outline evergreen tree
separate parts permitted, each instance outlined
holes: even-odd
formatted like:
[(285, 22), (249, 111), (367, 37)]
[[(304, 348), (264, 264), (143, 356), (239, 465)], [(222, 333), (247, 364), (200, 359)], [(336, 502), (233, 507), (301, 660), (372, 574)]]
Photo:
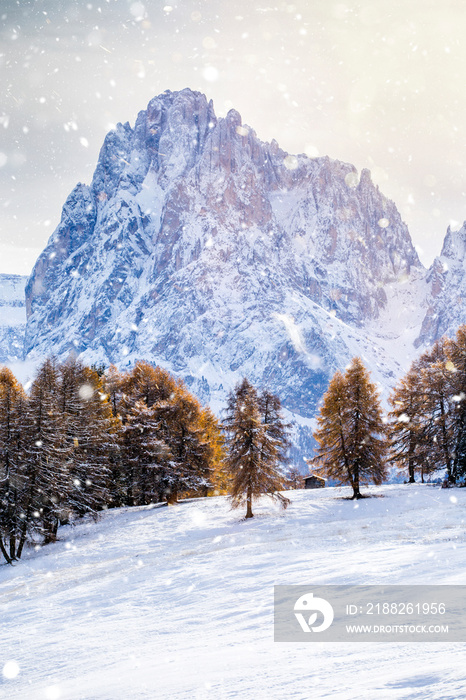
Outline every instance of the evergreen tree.
[(415, 470), (421, 471), (422, 477), (425, 471), (427, 446), (425, 440), (423, 405), (424, 389), (422, 370), (422, 360), (414, 362), (406, 376), (400, 380), (389, 398), (389, 402), (392, 408), (389, 414), (389, 431), (390, 453), (391, 458), (400, 468), (408, 470), (409, 483), (415, 483)]
[(167, 371), (159, 367), (156, 367), (147, 362), (142, 361), (138, 361), (131, 372), (125, 375), (122, 384), (123, 393), (131, 397), (137, 401), (143, 401), (149, 408), (158, 403), (168, 401), (174, 396), (177, 388), (177, 382)]
[(285, 453), (287, 442), (285, 427), (281, 414), (279, 400), (265, 392), (260, 399), (256, 390), (246, 378), (229, 395), (224, 425), (228, 435), (226, 463), (231, 476), (231, 486), (230, 495), (234, 508), (246, 504), (246, 518), (253, 517), (252, 507), (253, 499), (265, 494), (280, 501), (284, 508), (289, 504), (289, 499), (285, 498), (279, 491), (284, 489), (283, 478), (280, 467)]
[[(262, 453), (261, 457), (263, 464), (270, 464), (273, 469), (282, 469), (288, 462), (287, 454), (291, 444), (288, 438), (288, 432), (291, 426), (284, 421), (281, 404), (279, 397), (264, 389), (258, 397), (258, 405), (264, 430)], [(281, 473), (283, 477), (283, 469)]]
[(169, 472), (172, 456), (166, 444), (158, 438), (158, 422), (152, 409), (147, 406), (144, 401), (138, 400), (126, 410), (126, 420), (122, 427), (121, 453), (123, 462), (125, 466), (123, 480), (125, 492), (125, 503), (130, 506), (137, 505), (144, 505), (161, 500), (167, 472)]
[(25, 475), (23, 465), (22, 444), (26, 406), (26, 396), (21, 386), (9, 369), (2, 367), (0, 371), (0, 552), (9, 564), (18, 557), (18, 548), (21, 538), (24, 515)]
[(206, 483), (202, 494), (207, 497), (210, 487), (214, 490), (215, 495), (228, 493), (229, 478), (225, 462), (225, 440), (218, 420), (210, 409), (207, 407), (201, 410), (198, 418), (204, 449), (204, 471), (206, 478)]
[(63, 417), (66, 443), (69, 449), (67, 477), (69, 497), (68, 507), (73, 512), (83, 516), (87, 512), (95, 514), (109, 503), (110, 457), (115, 449), (115, 425), (107, 395), (103, 391), (102, 381), (97, 372), (85, 366), (74, 358), (70, 358), (59, 367), (58, 404)]
[(420, 410), (422, 418), (422, 430), (420, 434), (422, 444), (428, 446), (425, 456), (431, 470), (446, 468), (449, 481), (455, 482), (455, 477), (453, 472), (454, 462), (454, 409), (452, 381), (453, 374), (450, 368), (450, 361), (446, 352), (447, 346), (446, 338), (442, 338), (434, 343), (433, 347), (420, 357), (422, 396), (422, 404)]
[(458, 328), (455, 338), (446, 342), (446, 350), (447, 360), (445, 366), (450, 387), (451, 420), (453, 439), (453, 460), (451, 481), (455, 480), (466, 475), (466, 324)]
[(158, 499), (165, 499), (175, 503), (180, 494), (192, 493), (205, 494), (214, 482), (213, 478), (221, 460), (221, 436), (218, 423), (189, 392), (182, 381), (175, 380), (167, 371), (146, 362), (138, 362), (131, 372), (123, 374), (111, 367), (106, 374), (105, 389), (109, 393), (113, 412), (121, 421), (122, 442), (119, 469), (119, 481), (124, 503), (134, 505), (137, 491), (141, 495), (139, 480), (144, 475), (144, 482), (150, 485), (151, 500), (155, 497), (154, 489), (158, 489)]
[(360, 358), (355, 357), (344, 374), (337, 372), (332, 379), (323, 400), (318, 419), (318, 427), (314, 434), (319, 446), (317, 450), (316, 461), (322, 466), (328, 477), (344, 483), (350, 484), (353, 490), (353, 498), (361, 498), (360, 485), (371, 482), (381, 484), (385, 476), (385, 464), (387, 453), (385, 437), (385, 426), (377, 390)]
[(286, 482), (287, 488), (292, 489), (300, 489), (304, 488), (303, 478), (304, 479), (303, 475), (299, 469), (295, 465), (287, 471), (286, 476)]
[(110, 472), (109, 495), (108, 507), (120, 507), (126, 505), (126, 497), (125, 468), (122, 453), (123, 429), (123, 414), (126, 415), (122, 403), (124, 395), (123, 389), (127, 379), (125, 374), (119, 372), (115, 365), (111, 365), (102, 376), (103, 391), (111, 407), (112, 417), (113, 448), (109, 455), (109, 468)]
[(102, 377), (103, 389), (106, 393), (112, 410), (112, 414), (115, 419), (120, 414), (120, 404), (123, 394), (123, 389), (125, 382), (125, 376), (119, 372), (115, 365), (111, 365)]
[(39, 531), (47, 543), (55, 540), (60, 517), (69, 503), (69, 483), (67, 470), (70, 448), (66, 441), (66, 426), (59, 405), (59, 388), (58, 369), (55, 360), (49, 358), (41, 367), (32, 385), (27, 406), (26, 426), (23, 446), (24, 461), (27, 483), (27, 491), (25, 495), (24, 524), (19, 549), (20, 554), (29, 530)]
[(209, 450), (201, 424), (201, 405), (189, 392), (181, 381), (176, 384), (174, 390), (166, 400), (160, 400), (152, 407), (159, 423), (159, 434), (161, 438), (169, 447), (172, 457), (169, 471), (166, 475), (164, 486), (166, 499), (170, 502), (176, 502), (180, 494), (184, 492), (204, 493), (211, 484), (210, 473)]
[(392, 409), (389, 413), (391, 456), (401, 467), (407, 469), (410, 483), (414, 482), (414, 471), (420, 471), (422, 482), (425, 474), (443, 468), (447, 470), (449, 481), (455, 481), (466, 417), (464, 404), (462, 403), (461, 376), (452, 360), (461, 367), (461, 347), (454, 342), (442, 338), (415, 360), (406, 376), (400, 381), (389, 399)]

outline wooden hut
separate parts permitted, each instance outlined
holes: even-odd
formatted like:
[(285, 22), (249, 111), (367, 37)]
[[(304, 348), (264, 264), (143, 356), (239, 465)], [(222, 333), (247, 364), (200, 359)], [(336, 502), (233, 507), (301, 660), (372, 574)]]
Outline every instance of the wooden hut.
[(325, 487), (326, 483), (324, 478), (318, 476), (313, 474), (310, 475), (304, 478), (304, 489), (312, 489), (321, 488)]

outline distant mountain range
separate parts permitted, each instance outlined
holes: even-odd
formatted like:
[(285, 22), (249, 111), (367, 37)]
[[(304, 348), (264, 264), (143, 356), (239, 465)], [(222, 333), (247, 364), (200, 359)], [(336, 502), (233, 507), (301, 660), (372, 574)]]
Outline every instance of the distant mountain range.
[(221, 120), (203, 94), (186, 89), (157, 96), (138, 116), (134, 127), (120, 124), (106, 136), (91, 185), (78, 184), (65, 202), (60, 223), (37, 261), (26, 287), (27, 322), (24, 353), (29, 359), (53, 353), (62, 358), (74, 351), (86, 361), (126, 366), (141, 358), (156, 362), (184, 378), (191, 390), (217, 410), (224, 404), (225, 392), (243, 376), (278, 393), (296, 424), (296, 443), (304, 453), (308, 447), (309, 426), (331, 375), (357, 354), (362, 356), (386, 393), (417, 352), (444, 332), (453, 333), (466, 316), (461, 301), (463, 297), (466, 229), (447, 233), (442, 252), (428, 271), (422, 266), (397, 208), (371, 181), (370, 172), (326, 157), (313, 159), (284, 152), (275, 141), (264, 144), (233, 109)]

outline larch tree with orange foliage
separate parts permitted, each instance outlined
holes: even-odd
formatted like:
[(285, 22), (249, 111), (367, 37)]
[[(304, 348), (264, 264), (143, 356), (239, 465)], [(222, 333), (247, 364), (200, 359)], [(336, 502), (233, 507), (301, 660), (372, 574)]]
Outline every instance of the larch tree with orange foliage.
[(318, 417), (318, 427), (314, 434), (318, 447), (314, 463), (319, 465), (328, 478), (351, 485), (354, 499), (362, 498), (360, 490), (362, 484), (372, 483), (379, 484), (385, 479), (387, 452), (386, 429), (377, 388), (370, 380), (370, 376), (361, 359), (356, 356), (344, 374), (338, 372), (334, 375), (324, 396)]
[(287, 427), (282, 417), (279, 398), (265, 391), (260, 397), (253, 385), (245, 378), (229, 395), (224, 426), (228, 436), (226, 461), (231, 480), (230, 487), (230, 496), (234, 508), (246, 504), (246, 519), (253, 518), (252, 503), (263, 494), (279, 501), (285, 509), (290, 501), (279, 492), (286, 488), (282, 466), (286, 460), (286, 451), (288, 446)]

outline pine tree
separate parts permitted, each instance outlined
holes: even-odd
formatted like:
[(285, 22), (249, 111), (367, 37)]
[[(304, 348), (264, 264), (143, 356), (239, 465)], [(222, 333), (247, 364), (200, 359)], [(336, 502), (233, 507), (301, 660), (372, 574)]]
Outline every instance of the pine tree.
[(48, 359), (39, 370), (36, 378), (32, 384), (27, 409), (26, 424), (23, 447), (24, 460), (27, 482), (27, 491), (25, 495), (24, 522), (19, 549), (20, 554), (29, 530), (39, 531), (47, 543), (55, 540), (60, 518), (69, 501), (69, 483), (67, 469), (70, 449), (66, 442), (66, 428), (62, 413), (59, 407), (59, 384), (57, 363), (54, 359)]
[(201, 407), (199, 403), (188, 391), (180, 380), (176, 385), (174, 390), (166, 400), (159, 400), (153, 407), (159, 423), (159, 436), (169, 447), (172, 457), (170, 472), (166, 474), (165, 485), (165, 498), (170, 502), (176, 502), (180, 494), (186, 492), (205, 493), (205, 489), (211, 485), (210, 478), (209, 450), (200, 421), (201, 415)]
[(407, 470), (410, 483), (415, 483), (415, 470), (421, 471), (422, 477), (425, 471), (425, 460), (426, 446), (424, 432), (424, 424), (423, 403), (424, 389), (421, 361), (415, 361), (406, 376), (400, 380), (389, 398), (389, 402), (392, 408), (388, 416), (389, 420), (389, 433), (390, 457), (399, 467)]
[(318, 427), (314, 434), (319, 446), (317, 450), (316, 460), (321, 466), (329, 478), (352, 485), (353, 498), (361, 498), (360, 485), (371, 482), (381, 484), (385, 476), (385, 464), (387, 452), (385, 437), (386, 431), (377, 390), (360, 358), (355, 357), (344, 374), (337, 372), (332, 379), (323, 400), (318, 419)]
[(442, 338), (416, 360), (407, 374), (398, 384), (390, 399), (392, 409), (389, 415), (390, 429), (391, 456), (400, 465), (408, 470), (409, 482), (413, 483), (415, 470), (420, 471), (422, 481), (425, 474), (442, 468), (447, 470), (449, 481), (454, 482), (460, 469), (461, 455), (466, 452), (466, 406), (463, 400), (466, 393), (466, 387), (463, 377), (466, 370), (466, 332), (460, 330), (456, 339), (452, 341)]
[(201, 411), (198, 418), (202, 442), (204, 446), (204, 471), (206, 478), (206, 483), (203, 490), (203, 495), (207, 497), (209, 489), (213, 489), (215, 495), (228, 493), (229, 478), (225, 462), (225, 439), (218, 420), (209, 408), (205, 407)]
[(128, 377), (119, 371), (114, 365), (111, 365), (102, 376), (102, 381), (103, 391), (110, 405), (112, 414), (112, 424), (113, 448), (109, 455), (109, 468), (110, 472), (109, 493), (109, 499), (108, 503), (109, 507), (120, 507), (127, 504), (126, 502), (124, 476), (125, 468), (122, 455), (123, 427), (124, 413), (122, 402), (125, 395), (123, 389)]
[(447, 339), (443, 338), (435, 342), (433, 347), (419, 358), (421, 368), (422, 402), (421, 410), (422, 422), (421, 443), (428, 446), (425, 456), (431, 470), (445, 468), (450, 481), (455, 482), (455, 477), (453, 472), (454, 460), (454, 409), (452, 381), (453, 373), (450, 368), (450, 363), (447, 353)]
[[(158, 468), (150, 468), (156, 483), (151, 486), (152, 499), (161, 500), (171, 494), (171, 485), (173, 481), (173, 465), (174, 461), (171, 457), (170, 446), (166, 441), (168, 432), (161, 415), (161, 407), (172, 399), (176, 390), (176, 382), (168, 372), (147, 362), (138, 361), (131, 372), (120, 373), (112, 366), (106, 374), (105, 387), (110, 394), (114, 415), (118, 417), (121, 423), (120, 433), (121, 445), (120, 456), (112, 468), (115, 474), (114, 485), (114, 500), (120, 499), (120, 503), (126, 505), (135, 505), (140, 491), (140, 478), (148, 471), (148, 456), (152, 455)], [(140, 461), (141, 469), (137, 466)]]
[(445, 366), (450, 387), (451, 420), (453, 439), (453, 460), (451, 480), (455, 480), (466, 475), (466, 325), (462, 325), (458, 329), (454, 339), (446, 341), (446, 352), (447, 360)]
[(103, 390), (102, 381), (97, 372), (85, 366), (74, 358), (70, 358), (59, 367), (58, 401), (64, 422), (66, 444), (69, 448), (68, 468), (67, 472), (69, 495), (68, 508), (79, 516), (89, 512), (94, 515), (109, 503), (110, 457), (115, 449), (114, 422), (108, 397)]
[(2, 367), (0, 371), (0, 551), (7, 562), (12, 563), (18, 556), (18, 548), (21, 538), (24, 515), (23, 508), (26, 482), (23, 464), (22, 444), (26, 406), (26, 396), (23, 389), (9, 369)]
[(117, 369), (115, 365), (110, 365), (107, 371), (102, 375), (103, 389), (106, 393), (112, 410), (112, 414), (115, 419), (120, 414), (120, 404), (123, 394), (123, 389), (125, 382), (125, 376)]
[[(151, 485), (151, 499), (155, 498), (155, 478), (159, 498), (175, 503), (180, 494), (205, 494), (213, 484), (213, 476), (221, 458), (221, 437), (218, 423), (189, 392), (183, 382), (175, 380), (167, 371), (146, 362), (138, 362), (130, 373), (120, 374), (112, 367), (106, 372), (105, 389), (109, 394), (114, 415), (120, 418), (122, 441), (119, 468), (119, 478), (114, 480), (119, 482), (124, 504), (131, 505), (136, 503), (136, 491), (141, 494), (139, 482), (143, 475), (146, 482)], [(153, 458), (150, 467), (146, 459), (150, 453)]]
[(149, 408), (158, 403), (168, 401), (175, 394), (177, 387), (177, 382), (167, 371), (159, 367), (156, 367), (147, 362), (138, 361), (131, 372), (125, 375), (122, 384), (123, 393), (132, 397), (137, 401), (143, 401)]
[(291, 445), (287, 435), (291, 425), (284, 422), (280, 398), (267, 390), (263, 390), (258, 398), (258, 403), (262, 424), (264, 428), (264, 433), (262, 451), (262, 459), (263, 463), (270, 464), (273, 469), (281, 469), (281, 476), (284, 477), (283, 468), (288, 462), (287, 453)]
[(256, 390), (245, 378), (236, 388), (229, 394), (224, 425), (228, 435), (226, 463), (231, 476), (231, 489), (230, 494), (233, 507), (238, 507), (246, 503), (246, 518), (253, 517), (252, 507), (253, 499), (265, 494), (280, 501), (284, 508), (289, 504), (289, 499), (285, 498), (279, 491), (284, 489), (283, 478), (280, 467), (286, 448), (287, 442), (285, 428), (277, 398), (265, 393), (259, 398)]
[(303, 480), (303, 475), (300, 470), (296, 466), (292, 466), (286, 473), (286, 484), (289, 489), (301, 489), (304, 487)]
[(123, 480), (125, 491), (125, 503), (130, 506), (137, 505), (144, 505), (160, 501), (163, 491), (167, 472), (169, 472), (172, 456), (168, 447), (163, 441), (158, 438), (158, 422), (153, 410), (146, 405), (144, 401), (139, 400), (125, 410), (126, 420), (122, 427), (121, 454), (125, 466)]

